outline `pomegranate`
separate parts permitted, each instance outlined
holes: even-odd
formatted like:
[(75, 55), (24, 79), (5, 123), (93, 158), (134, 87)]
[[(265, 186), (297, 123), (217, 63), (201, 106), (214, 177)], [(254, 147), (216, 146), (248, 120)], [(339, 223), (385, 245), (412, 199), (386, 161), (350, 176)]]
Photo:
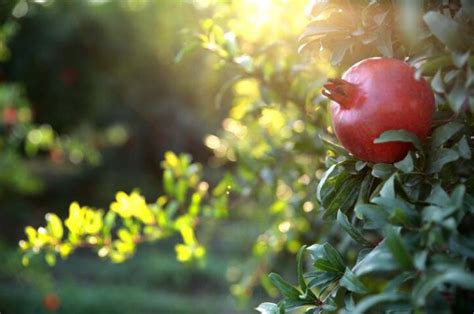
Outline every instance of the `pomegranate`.
[(46, 309), (50, 311), (57, 311), (60, 307), (60, 300), (58, 296), (54, 293), (50, 293), (43, 297), (43, 304)]
[(64, 152), (62, 149), (56, 148), (54, 148), (49, 151), (49, 157), (51, 161), (55, 163), (59, 163), (63, 162), (64, 158)]
[(405, 62), (390, 58), (369, 58), (356, 63), (343, 74), (342, 79), (334, 79), (325, 84), (322, 93), (331, 99), (331, 108), (333, 124), (336, 135), (343, 147), (358, 158), (366, 161), (378, 163), (391, 163), (403, 159), (411, 148), (412, 144), (405, 142), (392, 142), (375, 144), (374, 140), (384, 132), (390, 130), (406, 130), (414, 133), (423, 141), (429, 133), (434, 108), (434, 95), (429, 85), (423, 78), (415, 79), (415, 70)]
[(12, 125), (16, 123), (17, 119), (17, 111), (15, 108), (11, 107), (6, 107), (3, 112), (3, 122), (6, 124)]

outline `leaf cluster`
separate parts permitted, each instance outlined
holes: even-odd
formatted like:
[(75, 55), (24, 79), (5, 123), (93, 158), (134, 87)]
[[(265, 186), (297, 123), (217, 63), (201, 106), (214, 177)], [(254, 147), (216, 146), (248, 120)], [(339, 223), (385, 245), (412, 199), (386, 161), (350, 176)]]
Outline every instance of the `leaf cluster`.
[(164, 170), (163, 183), (165, 194), (161, 196), (153, 203), (147, 203), (144, 197), (138, 192), (134, 191), (129, 194), (118, 192), (115, 201), (111, 203), (108, 211), (81, 206), (76, 201), (69, 206), (69, 216), (63, 220), (53, 213), (46, 214), (46, 223), (44, 227), (34, 228), (30, 225), (24, 229), (28, 239), (20, 241), (19, 245), (23, 253), (23, 265), (28, 265), (30, 259), (37, 254), (44, 253), (45, 260), (49, 265), (54, 265), (58, 255), (63, 259), (69, 256), (75, 250), (81, 248), (93, 248), (101, 258), (107, 258), (116, 263), (122, 262), (133, 255), (139, 243), (155, 241), (171, 237), (176, 234), (180, 234), (183, 242), (175, 246), (177, 258), (180, 262), (203, 261), (205, 254), (205, 248), (198, 242), (194, 231), (201, 218), (216, 218), (225, 216), (227, 208), (227, 190), (218, 184), (212, 191), (213, 196), (207, 203), (203, 202), (208, 194), (209, 184), (201, 179), (201, 166), (196, 163), (192, 163), (189, 155), (183, 154), (179, 156), (171, 152), (167, 152), (162, 165)]

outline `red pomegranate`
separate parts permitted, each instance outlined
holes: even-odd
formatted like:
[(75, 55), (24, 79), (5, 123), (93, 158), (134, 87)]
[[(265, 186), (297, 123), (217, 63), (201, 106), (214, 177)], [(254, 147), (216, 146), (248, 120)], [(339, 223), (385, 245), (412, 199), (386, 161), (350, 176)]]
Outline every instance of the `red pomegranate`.
[(403, 129), (414, 133), (423, 141), (429, 133), (434, 108), (434, 95), (429, 85), (423, 78), (415, 79), (415, 72), (413, 68), (403, 61), (389, 58), (369, 58), (356, 63), (343, 74), (342, 79), (333, 79), (324, 85), (323, 94), (332, 100), (331, 107), (333, 124), (336, 135), (343, 147), (355, 156), (363, 160), (378, 163), (391, 163), (403, 159), (412, 146), (409, 142), (394, 142), (375, 144), (374, 140), (386, 131)]
[(15, 108), (11, 107), (6, 107), (3, 112), (3, 122), (6, 124), (12, 125), (16, 123), (17, 121), (17, 111)]
[(43, 297), (43, 304), (47, 310), (52, 311), (57, 311), (60, 307), (60, 300), (58, 296), (54, 293), (50, 293)]

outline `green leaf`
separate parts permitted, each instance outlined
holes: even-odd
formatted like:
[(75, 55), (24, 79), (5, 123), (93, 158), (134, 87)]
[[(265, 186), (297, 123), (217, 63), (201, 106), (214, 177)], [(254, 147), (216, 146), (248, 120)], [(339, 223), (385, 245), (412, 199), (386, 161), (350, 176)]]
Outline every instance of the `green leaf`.
[(325, 256), (332, 264), (337, 265), (338, 269), (339, 269), (343, 272), (346, 266), (341, 255), (333, 246), (328, 243), (323, 244), (323, 245), (325, 253)]
[(390, 178), (385, 181), (382, 187), (379, 192), (380, 196), (384, 197), (393, 198), (395, 197), (395, 178), (396, 174), (393, 174)]
[(391, 36), (391, 32), (390, 28), (386, 27), (379, 29), (379, 33), (377, 39), (375, 43), (377, 49), (383, 56), (388, 57), (392, 57), (393, 55), (393, 50)]
[(194, 216), (194, 217), (198, 215), (200, 211), (200, 204), (202, 199), (201, 195), (197, 192), (194, 192), (192, 195), (190, 204), (188, 210), (189, 215)]
[(47, 213), (45, 217), (48, 224), (47, 225), (47, 229), (50, 235), (57, 239), (62, 239), (64, 233), (63, 226), (61, 219), (55, 214), (51, 213)]
[(279, 314), (285, 314), (286, 310), (285, 312), (285, 308), (284, 299), (282, 302), (281, 300), (278, 304)]
[(413, 272), (403, 272), (388, 282), (386, 286), (384, 288), (384, 292), (395, 292), (398, 288), (400, 285), (409, 280), (416, 278), (416, 274)]
[(464, 199), (464, 207), (467, 213), (474, 214), (474, 197), (471, 195), (466, 193)]
[[(358, 253), (357, 255), (356, 264), (360, 264), (358, 263), (360, 262), (375, 248), (362, 248)], [(354, 270), (353, 268), (352, 270)]]
[(470, 237), (463, 236), (459, 234), (454, 234), (456, 235), (452, 235), (449, 241), (449, 249), (452, 251), (469, 258), (474, 258), (474, 239)]
[(472, 154), (470, 149), (469, 144), (465, 135), (461, 138), (461, 139), (454, 147), (461, 157), (465, 159), (471, 159)]
[(178, 210), (179, 206), (178, 202), (174, 200), (166, 204), (165, 209), (166, 216), (171, 220), (172, 218)]
[(355, 307), (355, 303), (353, 297), (352, 298), (352, 293), (348, 292), (347, 292), (344, 297), (344, 311), (352, 313)]
[(321, 0), (317, 1), (313, 1), (309, 3), (305, 10), (305, 13), (310, 16), (315, 18), (325, 12), (329, 9), (335, 5), (330, 2), (330, 0)]
[(298, 54), (302, 54), (307, 51), (316, 50), (320, 49), (321, 45), (320, 41), (312, 39), (298, 46), (298, 51), (297, 49)]
[(429, 156), (428, 165), (428, 166), (427, 170), (429, 174), (440, 172), (445, 165), (451, 162), (458, 160), (460, 156), (459, 155), (455, 150), (446, 148), (442, 148), (438, 150), (437, 150)]
[(409, 269), (413, 268), (413, 261), (407, 249), (405, 244), (399, 234), (395, 231), (393, 227), (389, 226), (385, 229), (385, 237), (387, 246), (391, 252), (394, 258), (402, 269)]
[(445, 87), (442, 78), (442, 73), (441, 69), (439, 69), (431, 81), (431, 86), (434, 91), (438, 93), (444, 93), (445, 91)]
[(183, 204), (185, 200), (187, 191), (188, 191), (188, 181), (184, 179), (179, 179), (175, 187), (176, 188), (175, 193), (176, 199), (179, 204)]
[(364, 217), (365, 219), (369, 220), (365, 227), (367, 228), (374, 229), (382, 227), (388, 223), (389, 213), (382, 207), (370, 204), (359, 204), (355, 206), (355, 211), (358, 216)]
[(385, 272), (396, 270), (398, 266), (393, 257), (386, 243), (386, 240), (383, 240), (377, 247), (372, 250), (361, 260), (356, 265), (353, 270), (358, 276), (369, 273), (378, 272), (387, 273)]
[(54, 266), (56, 263), (56, 255), (53, 253), (46, 253), (45, 256), (45, 260), (49, 266)]
[(384, 208), (390, 215), (389, 220), (393, 223), (400, 223), (403, 225), (414, 226), (418, 221), (419, 214), (412, 208), (410, 204), (400, 198), (382, 197), (375, 197), (372, 202)]
[(450, 203), (450, 198), (447, 192), (438, 184), (437, 184), (435, 185), (434, 185), (429, 196), (428, 197), (425, 201), (430, 204), (434, 205), (443, 206), (448, 206)]
[[(440, 55), (433, 57), (427, 58), (421, 66), (421, 70), (422, 74), (427, 76), (431, 76), (435, 75), (437, 71), (441, 69), (442, 70), (446, 68), (450, 68), (452, 67), (452, 63), (451, 56), (446, 54), (444, 55)], [(423, 56), (426, 57), (426, 55)]]
[(450, 92), (449, 93), (447, 98), (450, 106), (453, 112), (458, 113), (459, 113), (465, 101), (469, 95), (469, 93), (466, 87), (465, 86), (465, 81), (459, 77), (458, 77), (454, 86)]
[(322, 244), (315, 244), (307, 248), (315, 262), (315, 266), (320, 269), (324, 271), (332, 272), (337, 273), (343, 273), (346, 267), (341, 255), (337, 250), (328, 243)]
[(367, 290), (365, 286), (349, 268), (346, 268), (345, 272), (343, 276), (340, 280), (339, 282), (342, 287), (344, 287), (350, 291), (360, 294), (368, 293), (367, 292)]
[(334, 192), (329, 195), (323, 199), (322, 205), (326, 210), (322, 218), (327, 218), (332, 216), (339, 210), (345, 210), (352, 206), (356, 200), (359, 192), (360, 185), (362, 181), (362, 176), (351, 176), (347, 178), (344, 175), (345, 180), (337, 180), (341, 183), (335, 185)]
[(327, 272), (339, 274), (342, 273), (341, 269), (339, 269), (337, 265), (333, 263), (326, 259), (319, 259), (314, 262), (314, 267), (318, 269), (319, 270)]
[(279, 312), (279, 308), (277, 304), (266, 302), (262, 303), (255, 309), (259, 312), (263, 314), (278, 314)]
[(440, 13), (434, 11), (430, 11), (424, 15), (423, 19), (427, 25), (429, 29), (438, 40), (444, 44), (450, 49), (454, 51), (464, 51), (468, 49), (470, 40), (462, 26), (454, 20)]
[(347, 51), (350, 47), (351, 43), (352, 42), (348, 40), (346, 41), (342, 41), (335, 44), (331, 47), (332, 54), (331, 56), (330, 63), (335, 66), (339, 65), (342, 61)]
[(133, 235), (130, 231), (124, 228), (122, 228), (117, 231), (118, 238), (119, 237), (123, 242), (127, 243), (134, 244)]
[(317, 20), (307, 25), (307, 26), (303, 32), (300, 36), (298, 40), (301, 41), (306, 38), (314, 36), (323, 36), (327, 34), (338, 32), (342, 30), (340, 27), (333, 25), (329, 24), (327, 21)]
[(442, 224), (447, 217), (454, 213), (457, 209), (456, 207), (452, 206), (442, 207), (430, 205), (422, 209), (422, 217), (424, 222), (434, 222), (438, 224)]
[[(370, 201), (370, 195), (372, 191), (373, 187), (374, 184), (377, 179), (374, 177), (369, 173), (367, 173), (361, 184), (359, 194), (355, 205), (367, 203)], [(362, 217), (357, 215), (357, 211), (356, 214), (357, 218), (362, 219)]]
[(196, 41), (193, 41), (183, 46), (179, 51), (174, 60), (175, 63), (180, 63), (184, 58), (184, 57), (188, 55), (196, 50), (200, 47), (200, 43)]
[(419, 251), (415, 253), (414, 258), (414, 265), (417, 270), (424, 271), (426, 270), (426, 264), (428, 255), (428, 251), (426, 250), (422, 250), (424, 251)]
[(305, 307), (309, 305), (314, 305), (313, 301), (307, 300), (288, 299), (285, 299), (283, 302), (285, 310), (290, 311), (297, 308), (301, 307)]
[(338, 210), (337, 217), (337, 221), (342, 228), (346, 231), (353, 240), (364, 246), (371, 246), (372, 244), (371, 242), (365, 239), (361, 232), (352, 225), (349, 221), (347, 217), (343, 212), (339, 211)]
[(308, 297), (314, 300), (316, 298), (312, 292), (312, 291), (307, 288), (307, 285), (303, 275), (303, 261), (304, 253), (306, 249), (306, 246), (302, 246), (299, 250), (297, 254), (297, 272), (298, 280), (300, 287), (300, 289), (304, 292), (305, 296), (303, 297), (307, 298)]
[(444, 76), (444, 82), (446, 83), (450, 83), (455, 79), (456, 79), (461, 72), (461, 71), (457, 69), (452, 69), (454, 70), (449, 70)]
[(170, 169), (166, 169), (163, 173), (163, 186), (165, 191), (167, 195), (173, 195), (174, 193), (174, 177), (172, 172)]
[(110, 211), (110, 209), (106, 214), (103, 220), (104, 221), (103, 226), (104, 224), (104, 228), (103, 229), (105, 234), (110, 234), (111, 229), (115, 226), (115, 223), (117, 215), (114, 211)]
[(333, 164), (328, 170), (326, 170), (317, 186), (317, 198), (321, 203), (324, 195), (322, 192), (325, 186), (327, 181), (330, 177), (332, 173), (333, 173), (337, 166), (337, 164)]
[(376, 139), (374, 141), (375, 144), (391, 142), (408, 142), (413, 144), (417, 150), (422, 151), (422, 144), (419, 138), (412, 132), (405, 130), (389, 130), (384, 132)]
[(354, 167), (355, 167), (356, 172), (357, 171), (361, 171), (362, 170), (367, 166), (367, 162), (365, 162), (360, 160), (356, 162)]
[(464, 53), (452, 53), (451, 55), (453, 63), (457, 68), (461, 68), (466, 64), (468, 60), (470, 55), (470, 51), (468, 51)]
[(336, 143), (332, 141), (333, 140), (323, 133), (322, 133), (318, 135), (318, 136), (325, 145), (331, 150), (340, 155), (347, 156), (348, 156), (348, 154), (346, 150), (343, 147)]
[(337, 280), (341, 277), (341, 274), (337, 273), (328, 272), (314, 271), (315, 272), (306, 273), (305, 276), (309, 279), (308, 286), (308, 287), (322, 289), (329, 284)]
[(465, 185), (461, 184), (460, 184), (456, 186), (451, 193), (451, 204), (457, 208), (459, 208), (463, 205), (465, 192), (466, 192), (466, 188)]
[(326, 299), (324, 304), (323, 304), (321, 308), (323, 311), (334, 312), (336, 311), (338, 307), (333, 298), (330, 298)]
[[(396, 292), (389, 292), (387, 293), (383, 293), (367, 297), (361, 300), (356, 306), (350, 314), (358, 314), (367, 313), (368, 310), (377, 304), (382, 303), (402, 301), (407, 299), (407, 295)], [(348, 314), (350, 313), (345, 312)]]
[(390, 223), (401, 226), (415, 227), (417, 222), (418, 222), (417, 215), (412, 214), (405, 211), (401, 208), (399, 207), (395, 207), (397, 208), (394, 208), (389, 218)]
[(414, 164), (412, 156), (410, 152), (409, 152), (404, 159), (395, 163), (394, 164), (395, 167), (405, 173), (409, 173), (413, 171), (414, 167)]
[(430, 146), (432, 150), (442, 146), (444, 144), (463, 128), (463, 124), (458, 122), (452, 122), (445, 124), (435, 129), (432, 135), (431, 140)]
[(372, 169), (372, 171), (371, 173), (374, 177), (382, 179), (386, 179), (392, 175), (395, 169), (391, 164), (375, 164)]
[(298, 300), (300, 295), (300, 291), (287, 282), (279, 275), (275, 273), (269, 273), (269, 278), (274, 286), (278, 289), (283, 296), (290, 299), (294, 299)]
[(239, 54), (239, 48), (238, 43), (237, 43), (235, 34), (232, 32), (226, 32), (224, 35), (224, 44), (227, 50), (231, 56), (235, 56)]
[(420, 280), (414, 288), (413, 293), (413, 298), (415, 303), (420, 306), (424, 305), (426, 301), (426, 297), (430, 294), (431, 291), (445, 283), (448, 283), (468, 289), (474, 289), (474, 275), (462, 269), (452, 268), (448, 268), (441, 273), (428, 274), (424, 279)]

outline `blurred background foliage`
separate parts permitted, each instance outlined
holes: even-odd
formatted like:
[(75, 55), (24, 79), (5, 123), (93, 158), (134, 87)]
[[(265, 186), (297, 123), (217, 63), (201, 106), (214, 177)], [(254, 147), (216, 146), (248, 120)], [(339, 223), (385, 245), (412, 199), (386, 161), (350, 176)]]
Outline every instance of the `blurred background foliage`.
[[(56, 310), (65, 313), (168, 312), (238, 313), (250, 311), (261, 302), (265, 293), (277, 294), (264, 275), (278, 263), (282, 270), (302, 243), (312, 239), (313, 219), (307, 219), (316, 206), (312, 183), (324, 159), (316, 154), (323, 149), (320, 142), (315, 143), (316, 123), (326, 120), (324, 113), (318, 113), (305, 98), (309, 89), (320, 87), (331, 67), (324, 63), (308, 71), (296, 53), (298, 35), (306, 24), (303, 14), (306, 1), (213, 1), (135, 0), (109, 1), (9, 0), (1, 3), (0, 64), (0, 109), (2, 113), (0, 140), (0, 207), (2, 211), (0, 230), (2, 268), (0, 272), (0, 311), (7, 313), (39, 313)], [(206, 263), (197, 268), (178, 263), (172, 251), (179, 237), (154, 245), (140, 245), (133, 260), (117, 265), (98, 259), (82, 248), (65, 262), (58, 259), (56, 268), (48, 268), (41, 259), (33, 259), (28, 268), (21, 267), (21, 257), (15, 248), (27, 225), (42, 226), (45, 214), (51, 211), (65, 220), (71, 201), (104, 209), (113, 201), (116, 192), (137, 189), (151, 202), (163, 192), (161, 162), (167, 150), (188, 153), (205, 166), (204, 179), (215, 185), (223, 177), (231, 202), (228, 219), (218, 224), (203, 220), (196, 237), (208, 247)], [(195, 41), (198, 33), (206, 34), (205, 43)], [(218, 48), (224, 39), (231, 54)], [(213, 53), (200, 50), (186, 54), (199, 45)], [(224, 176), (230, 170), (234, 176)]]
[[(444, 41), (435, 39), (421, 21), (423, 10), (455, 10), (449, 6), (443, 9), (441, 1), (426, 1), (426, 9), (409, 1), (312, 1), (309, 7), (306, 0), (117, 0), (9, 0), (1, 3), (0, 55), (3, 59), (0, 68), (0, 159), (1, 257), (3, 266), (0, 270), (0, 311), (8, 313), (41, 313), (49, 310), (67, 313), (101, 312), (162, 313), (247, 313), (268, 297), (277, 298), (278, 292), (266, 275), (272, 271), (278, 272), (290, 282), (295, 282), (294, 257), (301, 245), (329, 241), (349, 260), (357, 259), (357, 250), (336, 224), (324, 221), (316, 198), (317, 182), (322, 180), (325, 168), (343, 159), (344, 151), (332, 143), (334, 138), (320, 89), (328, 77), (334, 77), (354, 62), (372, 56), (410, 57), (410, 61), (427, 75), (434, 75), (442, 66), (437, 58), (440, 53), (451, 63)], [(182, 262), (191, 256), (186, 246), (179, 246), (179, 234), (168, 241), (142, 245), (129, 251), (136, 256), (118, 265), (99, 260), (88, 251), (81, 249), (65, 261), (58, 259), (56, 267), (48, 269), (42, 259), (31, 259), (29, 269), (21, 266), (21, 257), (15, 248), (27, 225), (42, 226), (48, 211), (65, 220), (72, 201), (102, 209), (132, 198), (145, 208), (160, 195), (178, 194), (166, 185), (170, 168), (165, 151), (191, 153), (193, 161), (203, 165), (203, 182), (229, 197), (229, 203), (205, 205), (214, 209), (227, 207), (221, 213), (227, 219), (217, 222), (205, 215), (195, 217), (196, 239), (207, 248), (207, 258), (199, 267), (177, 263), (173, 247)], [(446, 82), (433, 86), (441, 91), (437, 97), (441, 115), (459, 111), (466, 97), (446, 101), (456, 89), (453, 80), (462, 82), (464, 71), (456, 71)], [(34, 255), (36, 235), (19, 245)], [(113, 205), (109, 208), (126, 219), (126, 209)], [(468, 55), (458, 56), (466, 71), (470, 71)], [(391, 29), (395, 16), (403, 16), (408, 20)], [(387, 9), (388, 4), (407, 9), (403, 14)], [(318, 20), (320, 4), (331, 11)], [(145, 223), (144, 212), (130, 214)], [(308, 26), (305, 14), (314, 18)], [(373, 282), (374, 290), (385, 282)], [(464, 45), (448, 39), (449, 45)], [(137, 188), (147, 203), (134, 192)], [(342, 26), (330, 29), (334, 23)]]

